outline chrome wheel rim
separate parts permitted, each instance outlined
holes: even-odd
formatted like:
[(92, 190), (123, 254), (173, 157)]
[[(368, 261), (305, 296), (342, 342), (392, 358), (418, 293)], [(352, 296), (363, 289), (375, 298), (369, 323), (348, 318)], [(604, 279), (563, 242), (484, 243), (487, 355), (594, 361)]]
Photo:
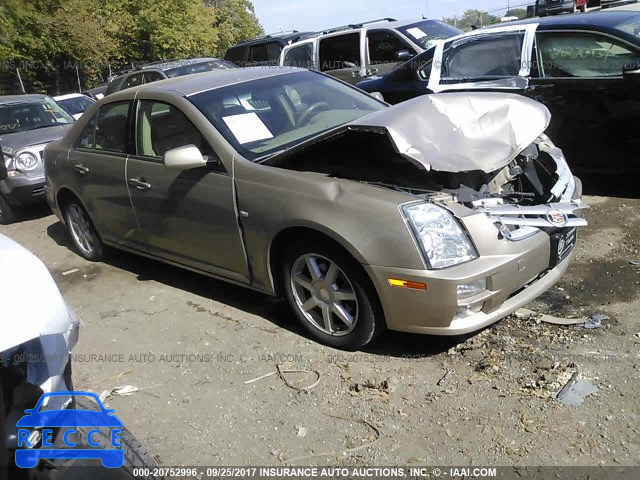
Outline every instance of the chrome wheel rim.
[(351, 281), (336, 263), (325, 257), (317, 254), (310, 253), (300, 256), (293, 264), (291, 270), (291, 287), (297, 307), (305, 319), (315, 328), (328, 335), (335, 336), (343, 336), (352, 332), (357, 324), (359, 307), (357, 297)]
[(68, 218), (71, 232), (76, 245), (86, 254), (91, 254), (94, 252), (96, 243), (96, 236), (92, 228), (90, 221), (83, 208), (76, 204), (71, 204), (68, 210)]

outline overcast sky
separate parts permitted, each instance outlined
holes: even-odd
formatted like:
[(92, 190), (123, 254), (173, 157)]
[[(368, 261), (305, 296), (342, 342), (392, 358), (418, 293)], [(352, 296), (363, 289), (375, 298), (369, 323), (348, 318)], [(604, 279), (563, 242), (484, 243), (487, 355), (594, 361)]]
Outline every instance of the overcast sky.
[(430, 18), (454, 17), (455, 12), (459, 17), (466, 9), (480, 9), (486, 11), (498, 10), (492, 14), (502, 16), (505, 12), (508, 4), (514, 7), (529, 3), (533, 4), (535, 0), (406, 0), (402, 1), (392, 0), (254, 0), (255, 9), (258, 18), (267, 33), (277, 33), (280, 29), (289, 30), (318, 30), (340, 25), (387, 17), (402, 19), (420, 18), (422, 14)]

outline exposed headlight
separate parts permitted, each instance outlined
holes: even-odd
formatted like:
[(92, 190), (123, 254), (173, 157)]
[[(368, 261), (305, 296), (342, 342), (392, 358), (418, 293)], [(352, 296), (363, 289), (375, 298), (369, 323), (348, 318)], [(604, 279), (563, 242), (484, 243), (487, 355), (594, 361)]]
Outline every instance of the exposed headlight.
[(14, 161), (15, 168), (21, 171), (27, 171), (34, 170), (38, 166), (39, 162), (38, 158), (33, 153), (27, 152), (22, 152), (17, 154)]
[(440, 269), (467, 262), (478, 257), (476, 252), (465, 233), (451, 213), (445, 209), (429, 203), (421, 203), (404, 206), (403, 210), (413, 229), (429, 267), (433, 269)]

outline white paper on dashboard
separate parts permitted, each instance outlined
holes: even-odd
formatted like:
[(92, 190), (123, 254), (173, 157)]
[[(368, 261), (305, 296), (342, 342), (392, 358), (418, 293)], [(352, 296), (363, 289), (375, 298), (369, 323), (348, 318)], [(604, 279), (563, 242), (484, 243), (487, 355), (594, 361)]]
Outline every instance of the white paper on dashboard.
[(427, 36), (428, 35), (424, 31), (417, 27), (407, 29), (407, 33), (408, 33), (414, 37), (415, 39), (419, 40)]
[(255, 112), (250, 113), (223, 117), (223, 119), (239, 143), (244, 144), (260, 140), (273, 138), (273, 135)]

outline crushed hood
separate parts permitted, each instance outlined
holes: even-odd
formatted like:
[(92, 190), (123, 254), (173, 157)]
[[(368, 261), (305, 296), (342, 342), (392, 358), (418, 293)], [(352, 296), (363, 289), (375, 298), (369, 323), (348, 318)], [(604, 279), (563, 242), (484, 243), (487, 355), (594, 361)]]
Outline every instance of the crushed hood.
[(552, 115), (544, 105), (520, 95), (478, 92), (474, 93), (446, 93), (421, 96), (363, 117), (346, 125), (349, 129), (387, 134), (397, 152), (419, 167), (424, 169), (451, 172), (478, 170), (489, 172), (496, 170), (508, 164), (524, 149), (536, 140), (548, 127)]

